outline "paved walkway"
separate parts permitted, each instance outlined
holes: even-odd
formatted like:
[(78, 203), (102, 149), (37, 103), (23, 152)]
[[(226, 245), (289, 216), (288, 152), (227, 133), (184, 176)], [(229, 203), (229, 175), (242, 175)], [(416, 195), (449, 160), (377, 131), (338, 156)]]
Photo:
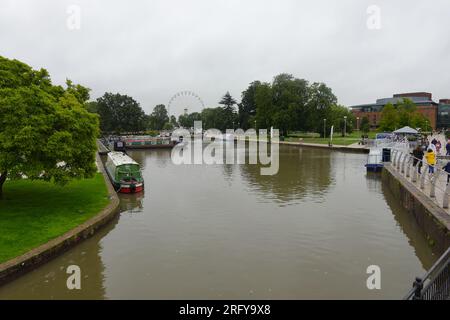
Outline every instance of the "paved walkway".
[[(447, 185), (447, 173), (441, 169), (446, 164), (448, 160), (444, 159), (438, 159), (438, 162), (436, 166), (436, 178), (437, 178), (435, 190), (435, 197), (433, 198), (430, 197), (431, 187), (431, 177), (426, 166), (422, 167), (422, 175), (425, 174), (425, 188), (420, 190), (420, 182), (421, 176), (418, 175), (416, 182), (412, 182), (413, 172), (414, 168), (410, 168), (410, 177), (406, 178), (406, 169), (402, 176), (410, 182), (420, 191), (424, 193), (430, 200), (441, 208), (442, 208), (443, 204), (444, 197)], [(430, 138), (430, 142), (434, 138), (438, 139), (441, 143), (442, 147), (440, 151), (440, 155), (445, 155), (445, 147), (446, 141), (444, 135), (437, 135)], [(450, 209), (443, 209), (446, 212), (450, 215)]]

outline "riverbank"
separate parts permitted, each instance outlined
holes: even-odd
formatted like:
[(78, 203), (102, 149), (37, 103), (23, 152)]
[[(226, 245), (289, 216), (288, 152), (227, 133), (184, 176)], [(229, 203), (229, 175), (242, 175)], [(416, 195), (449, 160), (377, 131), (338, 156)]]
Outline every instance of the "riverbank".
[(118, 198), (105, 173), (98, 156), (97, 163), (100, 171), (93, 179), (76, 180), (63, 187), (56, 186), (50, 183), (24, 180), (16, 181), (9, 181), (5, 184), (3, 198), (0, 203), (0, 283), (4, 282), (15, 276), (49, 260), (54, 256), (93, 234), (96, 230), (107, 222), (115, 215), (119, 202)]
[(278, 143), (288, 145), (294, 145), (304, 147), (316, 148), (334, 150), (346, 152), (367, 153), (369, 153), (369, 147), (360, 145), (335, 145), (330, 146), (325, 144), (308, 143), (300, 142), (281, 141)]

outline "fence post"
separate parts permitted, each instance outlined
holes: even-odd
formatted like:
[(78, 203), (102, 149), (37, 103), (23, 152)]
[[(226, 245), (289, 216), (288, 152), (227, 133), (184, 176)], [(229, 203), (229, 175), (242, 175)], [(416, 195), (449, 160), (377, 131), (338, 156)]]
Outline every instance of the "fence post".
[(418, 170), (419, 166), (418, 168), (420, 162), (417, 162), (415, 167), (413, 164), (413, 173), (412, 182), (416, 183), (415, 182), (417, 181), (418, 175)]
[(425, 173), (429, 170), (426, 170), (429, 165), (425, 166), (423, 166), (423, 170), (421, 174), (420, 181), (420, 188), (423, 189), (425, 188), (425, 180), (427, 173)]
[(401, 169), (401, 173), (405, 173), (405, 167), (406, 163), (409, 159), (409, 155), (407, 154), (405, 154), (403, 160)]
[(391, 156), (392, 160), (391, 158), (392, 162), (392, 165), (394, 168), (396, 164), (397, 150), (393, 149), (391, 149), (392, 154)]
[(423, 288), (423, 282), (421, 278), (417, 277), (416, 278), (413, 284), (414, 292), (413, 300), (420, 300), (422, 299), (421, 294), (421, 292)]
[(430, 191), (430, 197), (433, 198), (435, 197), (435, 189), (436, 183), (438, 179), (439, 175), (439, 171), (436, 170), (433, 174), (432, 177), (432, 179)]
[(402, 154), (399, 150), (399, 156), (397, 161), (397, 165), (396, 167), (399, 172), (400, 169), (401, 162), (402, 156)]
[(443, 196), (443, 208), (445, 209), (449, 208), (449, 204), (450, 190), (450, 184), (447, 184), (446, 189)]
[(407, 164), (406, 173), (406, 177), (409, 178), (410, 176), (410, 172), (413, 161), (413, 158), (411, 157), (409, 157), (409, 160)]

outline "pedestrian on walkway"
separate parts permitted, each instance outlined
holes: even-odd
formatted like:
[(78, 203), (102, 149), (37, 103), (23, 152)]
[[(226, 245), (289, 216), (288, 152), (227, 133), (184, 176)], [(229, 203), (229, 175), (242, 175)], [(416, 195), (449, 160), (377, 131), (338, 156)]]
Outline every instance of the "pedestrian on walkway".
[(447, 172), (447, 185), (449, 184), (450, 180), (450, 160), (442, 169)]
[(436, 164), (436, 154), (430, 147), (425, 155), (425, 157), (426, 161), (429, 166), (429, 170), (428, 173), (433, 174), (434, 172), (434, 167)]
[(436, 149), (436, 144), (437, 140), (435, 139), (434, 138), (428, 146), (427, 146), (426, 150), (431, 149), (435, 154), (437, 150)]
[(442, 146), (440, 141), (438, 140), (437, 139), (436, 146), (436, 153), (439, 154), (440, 154), (440, 151)]
[(449, 156), (450, 154), (450, 141), (449, 139), (446, 145), (446, 156)]
[(415, 167), (417, 166), (418, 173), (421, 174), (422, 163), (424, 155), (424, 152), (422, 146), (418, 145), (413, 151), (412, 154), (414, 158), (413, 159), (413, 166)]

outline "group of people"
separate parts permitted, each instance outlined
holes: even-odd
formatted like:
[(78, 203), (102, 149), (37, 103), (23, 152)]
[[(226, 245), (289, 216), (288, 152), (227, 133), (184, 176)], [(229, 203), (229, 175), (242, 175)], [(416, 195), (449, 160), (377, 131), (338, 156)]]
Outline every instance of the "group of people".
[[(437, 156), (440, 152), (442, 146), (440, 141), (435, 138), (434, 137), (430, 143), (421, 145), (419, 143), (416, 148), (413, 150), (412, 154), (414, 158), (413, 161), (413, 166), (417, 168), (419, 174), (421, 174), (421, 169), (424, 162), (429, 165), (428, 170), (428, 174), (434, 174), (437, 161)], [(447, 185), (450, 181), (450, 160), (442, 169), (447, 172)], [(450, 139), (445, 146), (446, 150), (446, 155), (449, 156), (450, 154)], [(427, 139), (424, 141), (428, 141)]]

